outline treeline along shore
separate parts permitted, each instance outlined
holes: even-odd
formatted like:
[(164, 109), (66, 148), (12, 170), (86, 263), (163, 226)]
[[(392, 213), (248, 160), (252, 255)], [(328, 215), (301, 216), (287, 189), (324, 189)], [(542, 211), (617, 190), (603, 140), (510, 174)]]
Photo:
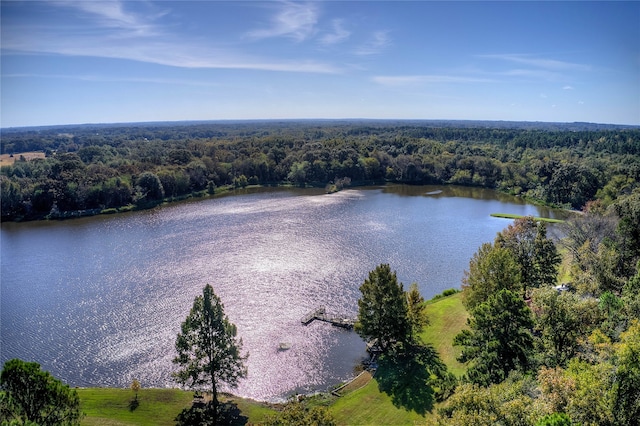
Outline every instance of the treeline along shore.
[(148, 207), (162, 202), (214, 194), (222, 190), (262, 184), (285, 184), (327, 187), (329, 191), (339, 190), (343, 185), (394, 182), (416, 184), (452, 184), (490, 188), (558, 207), (582, 209), (587, 202), (598, 199), (611, 204), (619, 194), (630, 193), (640, 179), (640, 128), (582, 124), (565, 125), (536, 123), (372, 121), (267, 121), (263, 122), (159, 123), (146, 124), (96, 125), (2, 129), (1, 154), (12, 159), (2, 166), (0, 174), (2, 221), (71, 217), (85, 214), (110, 213)]

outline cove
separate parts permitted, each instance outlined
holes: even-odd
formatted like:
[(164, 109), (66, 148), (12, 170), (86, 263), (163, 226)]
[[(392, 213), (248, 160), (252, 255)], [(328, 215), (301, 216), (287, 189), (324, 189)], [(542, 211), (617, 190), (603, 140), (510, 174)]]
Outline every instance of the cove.
[(233, 195), (164, 206), (150, 210), (53, 222), (3, 223), (1, 229), (0, 362), (16, 357), (37, 362), (70, 385), (127, 387), (135, 377), (146, 387), (171, 387), (175, 337), (195, 298), (209, 282), (220, 297), (249, 354), (249, 375), (233, 393), (260, 400), (278, 400), (293, 392), (324, 390), (353, 375), (353, 368), (365, 354), (365, 344), (355, 333), (316, 321), (304, 327), (300, 318), (322, 305), (329, 313), (356, 317), (360, 284), (379, 263), (389, 263), (406, 287), (416, 281), (423, 296), (429, 298), (448, 288), (459, 287), (470, 259), (481, 244), (492, 240), (510, 221), (489, 216), (494, 212), (562, 218), (562, 212), (527, 204), (521, 200), (489, 190), (448, 186), (390, 186), (348, 189), (330, 195), (319, 189), (263, 188), (240, 191)]

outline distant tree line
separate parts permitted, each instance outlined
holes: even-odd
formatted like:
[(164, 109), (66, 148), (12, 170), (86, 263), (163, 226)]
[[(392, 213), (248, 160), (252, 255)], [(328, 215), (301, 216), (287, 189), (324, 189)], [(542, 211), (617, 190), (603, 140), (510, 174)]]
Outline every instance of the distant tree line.
[(2, 132), (1, 153), (44, 151), (47, 158), (24, 161), (19, 158), (13, 165), (3, 166), (0, 172), (2, 220), (26, 220), (47, 217), (64, 217), (75, 212), (106, 212), (152, 205), (162, 201), (212, 194), (222, 187), (244, 187), (248, 185), (289, 183), (301, 186), (324, 186), (347, 181), (357, 184), (380, 182), (397, 182), (415, 184), (454, 184), (490, 188), (527, 197), (552, 205), (581, 209), (588, 201), (599, 199), (610, 205), (622, 194), (629, 194), (640, 183), (640, 129), (562, 130), (544, 130), (538, 129), (434, 126), (398, 124), (297, 122), (271, 123), (216, 124), (77, 127)]

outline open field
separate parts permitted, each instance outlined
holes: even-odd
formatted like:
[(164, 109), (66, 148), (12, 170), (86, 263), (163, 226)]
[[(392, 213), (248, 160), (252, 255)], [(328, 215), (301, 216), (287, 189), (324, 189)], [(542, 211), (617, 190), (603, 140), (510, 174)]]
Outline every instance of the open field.
[(45, 159), (45, 152), (40, 152), (34, 151), (32, 152), (27, 152), (12, 154), (14, 155), (8, 154), (4, 154), (0, 155), (0, 166), (12, 165), (22, 157), (27, 161), (34, 160), (32, 159), (40, 158)]

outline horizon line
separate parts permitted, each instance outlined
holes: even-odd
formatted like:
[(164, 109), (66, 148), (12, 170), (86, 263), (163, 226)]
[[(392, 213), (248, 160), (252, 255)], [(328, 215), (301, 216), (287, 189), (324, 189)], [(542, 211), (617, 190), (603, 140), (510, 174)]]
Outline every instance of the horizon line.
[(354, 122), (358, 121), (381, 122), (453, 122), (480, 123), (498, 123), (507, 124), (511, 123), (559, 125), (589, 125), (634, 128), (640, 128), (640, 124), (611, 123), (584, 121), (555, 121), (533, 120), (481, 119), (439, 118), (375, 118), (354, 117), (350, 118), (250, 118), (200, 119), (166, 120), (120, 122), (92, 122), (80, 123), (46, 124), (29, 125), (0, 127), (0, 131), (27, 129), (40, 129), (61, 127), (86, 127), (127, 126), (131, 127), (146, 126), (163, 123), (170, 124), (245, 123), (292, 122), (313, 121), (336, 122)]

